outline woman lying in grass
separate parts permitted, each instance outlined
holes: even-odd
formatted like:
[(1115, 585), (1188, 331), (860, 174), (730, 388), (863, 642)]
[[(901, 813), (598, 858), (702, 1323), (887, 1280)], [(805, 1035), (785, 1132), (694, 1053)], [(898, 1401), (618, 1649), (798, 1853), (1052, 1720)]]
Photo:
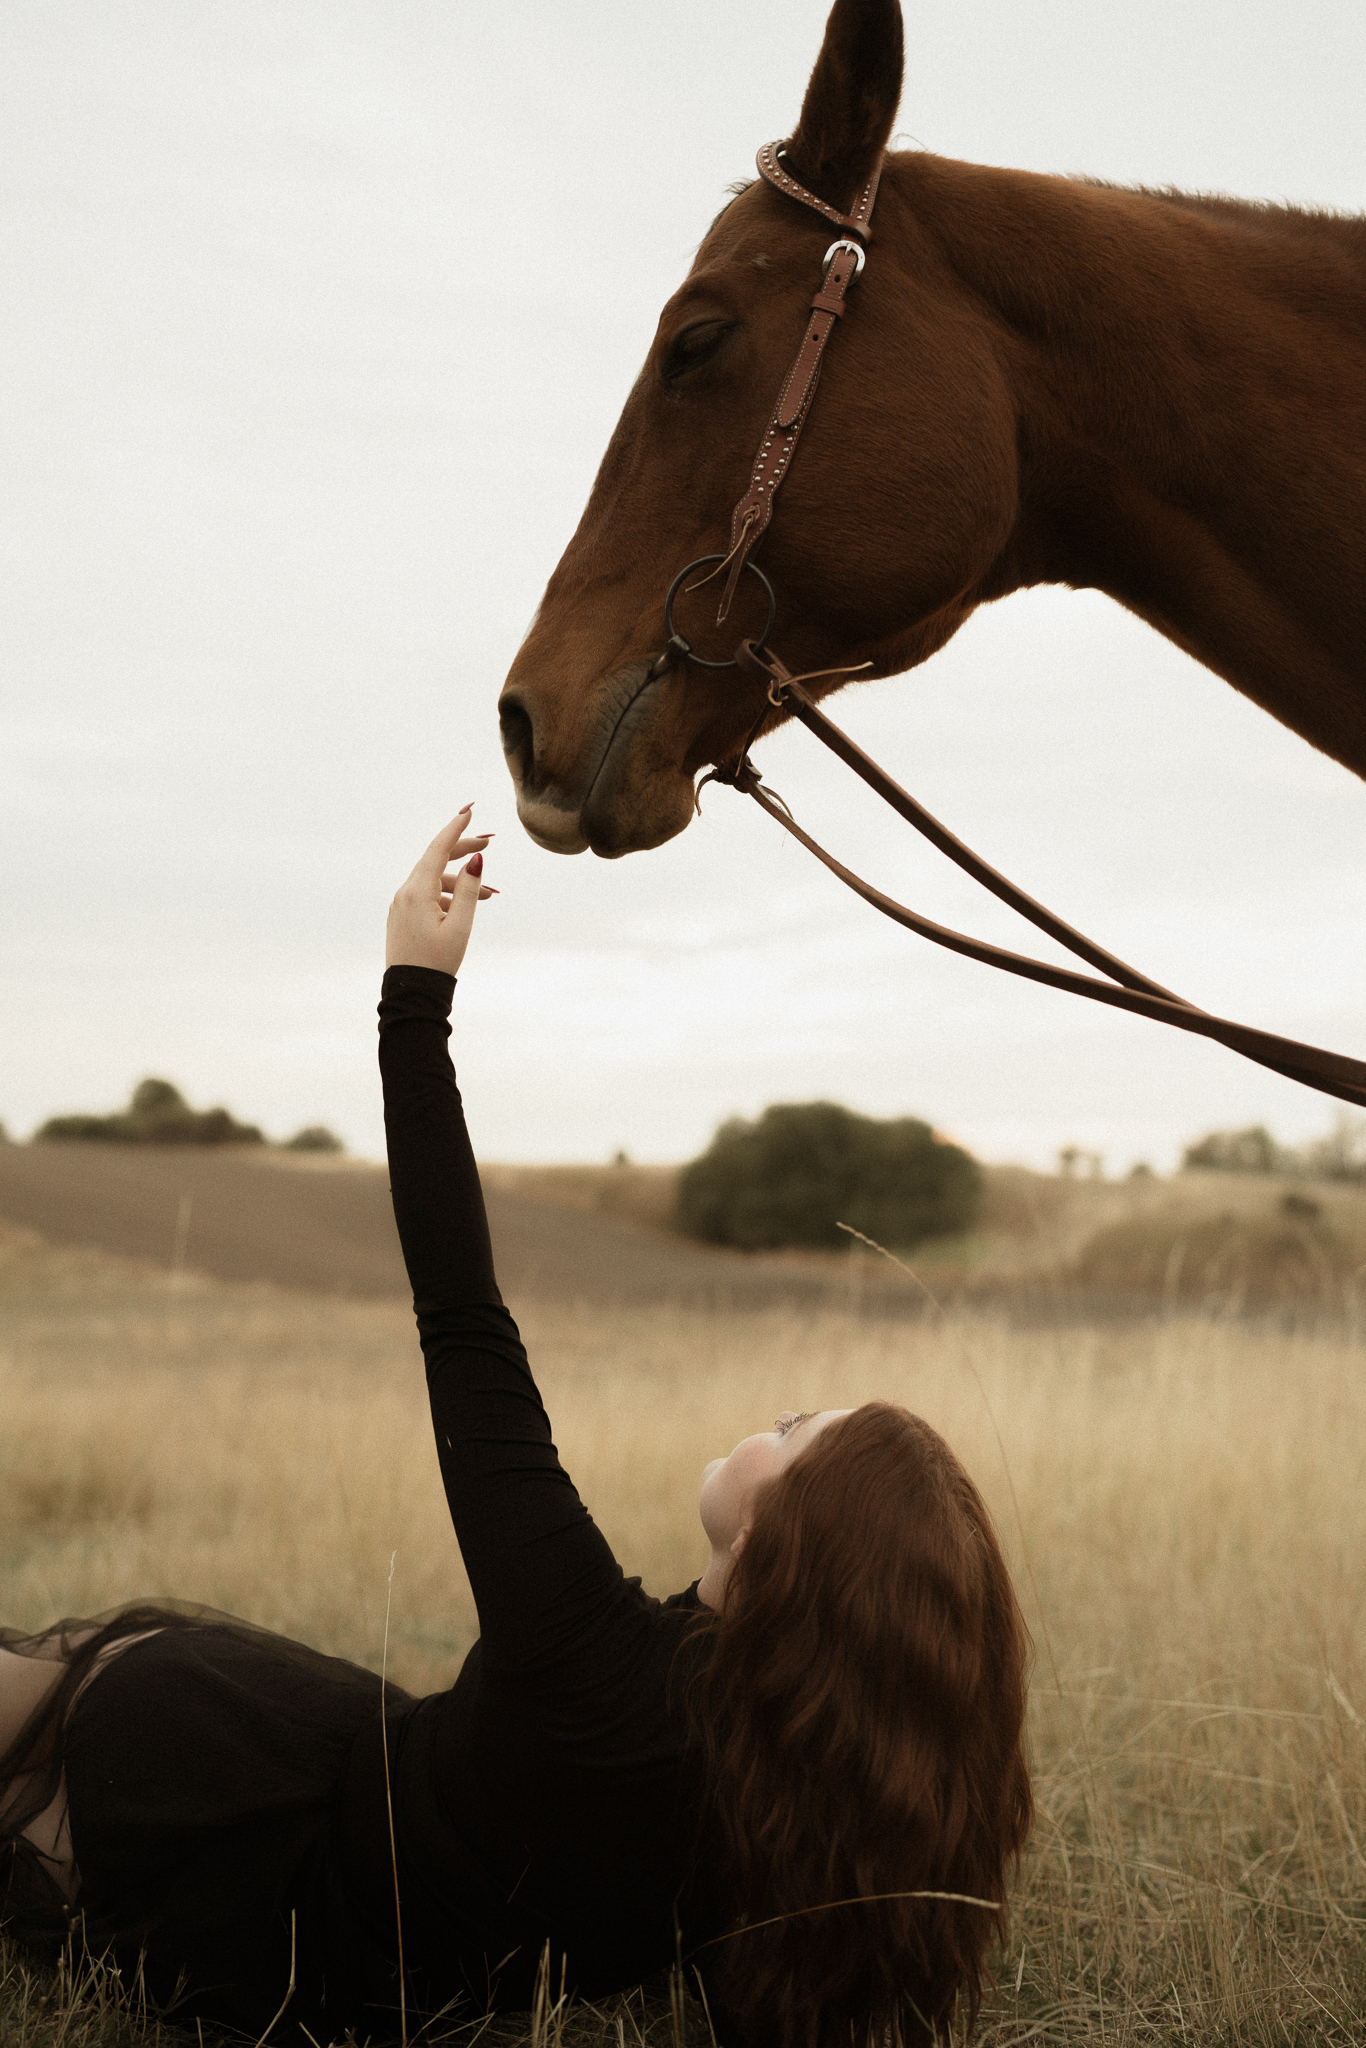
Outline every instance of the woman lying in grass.
[(705, 1469), (699, 1507), (711, 1554), (699, 1582), (661, 1603), (624, 1575), (560, 1464), (518, 1333), (496, 1287), (482, 1196), (447, 1049), (453, 989), (481, 895), (484, 836), (468, 837), (469, 810), (436, 839), (392, 903), (380, 1014), (380, 1052), (394, 1209), (414, 1294), (440, 1468), (482, 1631), (450, 1690), (416, 1700), (352, 1665), (208, 1611), (149, 1604), (0, 1643), (0, 1919), (23, 1940), (53, 1950), (70, 1934), (184, 2019), (195, 2017), (279, 2040), (397, 2039), (434, 2015), (528, 2006), (547, 1946), (553, 1983), (592, 1997), (630, 1986), (679, 1959), (706, 1995), (719, 2040), (751, 2048), (865, 2047), (895, 2023), (905, 2042), (928, 2041), (959, 2001), (975, 2013), (988, 1946), (1003, 1926), (1006, 1869), (1024, 1845), (1032, 1808), (1022, 1749), (1026, 1634), (979, 1494), (941, 1439), (923, 1421), (888, 1405), (783, 1417)]

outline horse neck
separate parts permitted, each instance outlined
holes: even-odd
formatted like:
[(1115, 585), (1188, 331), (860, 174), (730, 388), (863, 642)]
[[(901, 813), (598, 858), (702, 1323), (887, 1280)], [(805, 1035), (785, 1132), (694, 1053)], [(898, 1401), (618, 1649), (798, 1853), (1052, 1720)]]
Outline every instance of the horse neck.
[(894, 191), (993, 324), (1017, 409), (1021, 514), (987, 597), (1030, 582), (1055, 581), (1104, 589), (1338, 759), (1366, 771), (1366, 221), (1119, 189), (913, 157), (899, 159)]

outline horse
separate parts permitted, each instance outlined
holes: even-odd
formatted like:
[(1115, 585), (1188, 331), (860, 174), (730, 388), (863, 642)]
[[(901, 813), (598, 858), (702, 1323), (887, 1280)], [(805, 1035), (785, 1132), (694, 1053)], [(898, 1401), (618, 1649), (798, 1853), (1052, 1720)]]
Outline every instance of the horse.
[[(846, 209), (882, 165), (865, 275), (850, 290), (809, 418), (755, 560), (773, 586), (779, 644), (789, 671), (844, 670), (809, 684), (814, 699), (844, 685), (849, 668), (888, 677), (929, 659), (979, 605), (1042, 582), (1105, 591), (1335, 760), (1366, 776), (1366, 218), (1018, 172), (887, 149), (903, 83), (902, 21), (897, 0), (836, 0), (783, 166), (833, 211)], [(523, 826), (543, 848), (613, 857), (663, 844), (690, 822), (699, 770), (740, 760), (748, 741), (788, 714), (766, 702), (762, 677), (700, 666), (694, 651), (725, 659), (763, 620), (753, 579), (743, 578), (725, 630), (693, 593), (684, 653), (669, 660), (664, 597), (676, 569), (729, 547), (731, 515), (802, 334), (832, 229), (765, 176), (737, 192), (712, 224), (658, 331), (605, 454), (589, 500), (500, 694), (500, 723)]]

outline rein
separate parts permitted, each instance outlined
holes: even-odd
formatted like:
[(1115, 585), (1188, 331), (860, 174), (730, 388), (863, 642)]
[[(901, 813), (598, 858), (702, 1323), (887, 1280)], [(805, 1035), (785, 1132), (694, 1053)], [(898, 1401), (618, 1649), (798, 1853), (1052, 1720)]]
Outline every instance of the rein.
[[(822, 215), (842, 232), (824, 254), (822, 284), (811, 300), (808, 325), (751, 467), (749, 484), (732, 513), (728, 554), (698, 557), (677, 574), (667, 592), (665, 610), (667, 645), (649, 673), (655, 679), (684, 659), (708, 669), (735, 668), (764, 687), (764, 702), (733, 769), (715, 768), (698, 785), (720, 780), (750, 797), (844, 884), (884, 915), (935, 944), (1009, 973), (1206, 1037), (1294, 1081), (1358, 1107), (1366, 1107), (1366, 1063), (1211, 1015), (1127, 965), (1024, 893), (952, 834), (829, 719), (801, 685), (815, 676), (793, 676), (767, 644), (778, 610), (772, 586), (749, 557), (771, 521), (773, 503), (810, 411), (827, 343), (844, 312), (847, 292), (863, 269), (880, 173), (880, 162), (849, 214), (842, 214), (805, 188), (786, 168), (781, 144), (765, 144), (757, 154), (758, 173), (775, 189)], [(889, 897), (836, 860), (799, 825), (780, 797), (764, 786), (748, 754), (773, 709), (792, 714), (904, 819), (973, 879), (1105, 978), (1082, 974), (989, 944), (935, 923)], [(674, 599), (692, 571), (716, 564), (689, 591), (726, 574), (716, 624), (724, 623), (743, 572), (757, 578), (767, 598), (768, 619), (758, 639), (741, 639), (731, 660), (715, 661), (698, 656), (673, 622)], [(817, 674), (856, 673), (845, 667)]]

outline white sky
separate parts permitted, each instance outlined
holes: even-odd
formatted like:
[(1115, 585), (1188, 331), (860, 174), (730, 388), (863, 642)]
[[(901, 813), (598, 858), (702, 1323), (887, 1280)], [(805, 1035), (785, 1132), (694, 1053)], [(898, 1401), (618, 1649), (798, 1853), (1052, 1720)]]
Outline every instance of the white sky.
[[(496, 734), (496, 691), (581, 505), (657, 318), (730, 181), (748, 172), (758, 143), (791, 130), (822, 27), (826, 0), (288, 0), (6, 0), (0, 11), (0, 567), (1, 1115), (16, 1135), (58, 1109), (115, 1107), (147, 1071), (280, 1133), (322, 1119), (365, 1154), (382, 1147), (372, 1028), (385, 904), (421, 846), (464, 799), (501, 834), (489, 872), (505, 893), (483, 916), (459, 995), (458, 1059), (480, 1152), (509, 1159), (689, 1156), (724, 1114), (825, 1094), (878, 1114), (922, 1113), (987, 1156), (1048, 1163), (1064, 1141), (1163, 1165), (1204, 1129), (1265, 1118), (1286, 1139), (1326, 1129), (1335, 1107), (1212, 1047), (941, 956), (852, 902), (749, 804), (713, 790), (700, 822), (667, 848), (612, 864), (543, 854), (520, 835)], [(1047, 592), (1008, 599), (914, 675), (843, 694), (836, 715), (967, 841), (1103, 943), (1209, 1008), (1350, 1051), (1366, 1042), (1366, 789), (1102, 598)], [(939, 0), (909, 9), (902, 135), (948, 156), (1366, 209), (1366, 11), (1357, 0), (1156, 0), (1141, 10), (1078, 0)], [(846, 858), (931, 914), (1013, 944), (1043, 945), (936, 860), (795, 731), (762, 748), (765, 776)]]

